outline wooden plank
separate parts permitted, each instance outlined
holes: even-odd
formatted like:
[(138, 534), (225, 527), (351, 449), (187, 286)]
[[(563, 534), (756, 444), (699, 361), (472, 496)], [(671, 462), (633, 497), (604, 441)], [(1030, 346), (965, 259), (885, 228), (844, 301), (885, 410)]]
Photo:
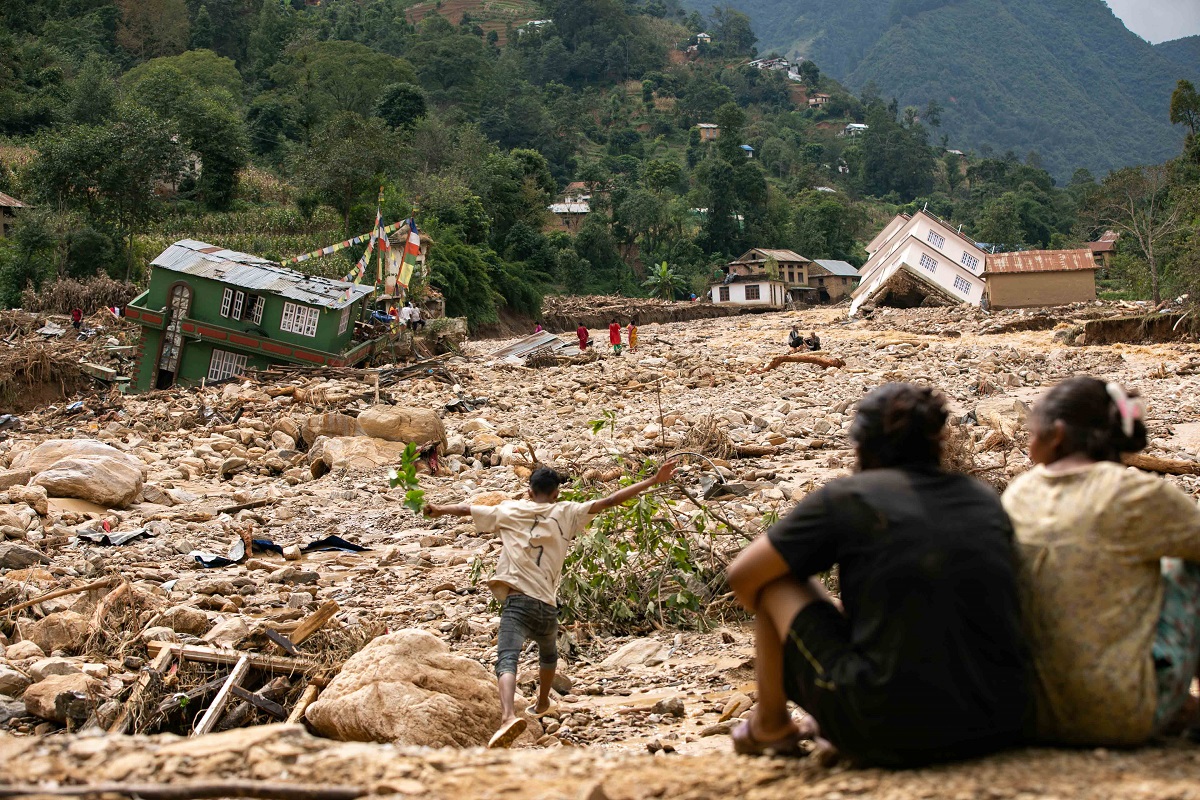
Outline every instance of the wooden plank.
[(307, 709), (317, 698), (321, 688), (311, 682), (305, 689), (296, 705), (287, 717), (287, 723), (293, 724), (301, 722), (304, 718), (305, 713)]
[(1125, 465), (1148, 471), (1164, 474), (1177, 475), (1200, 475), (1200, 463), (1189, 461), (1161, 458), (1141, 453), (1127, 453), (1122, 455), (1122, 461)]
[(192, 735), (201, 735), (209, 733), (213, 730), (223, 714), (233, 688), (239, 684), (244, 679), (250, 668), (250, 661), (249, 656), (243, 654), (236, 663), (228, 678), (199, 722), (196, 725)]
[(287, 714), (281, 705), (271, 700), (256, 693), (248, 691), (240, 686), (235, 685), (230, 688), (233, 695), (274, 717), (279, 720), (283, 720), (287, 718)]
[(317, 632), (341, 609), (335, 600), (329, 600), (318, 608), (315, 612), (303, 619), (291, 633), (290, 640), (293, 645), (298, 646)]
[(166, 671), (177, 652), (176, 647), (165, 643), (156, 642), (160, 647), (156, 654), (152, 652), (153, 660), (147, 671), (140, 676), (113, 725), (109, 728), (108, 732), (118, 734), (128, 733), (128, 729), (132, 719), (133, 710), (140, 702), (142, 696), (156, 676), (160, 676)]
[(299, 652), (291, 641), (283, 634), (269, 627), (266, 631), (267, 637), (278, 646), (287, 653), (292, 656), (298, 656)]
[(319, 673), (325, 669), (321, 664), (305, 659), (247, 653), (234, 650), (223, 650), (215, 647), (186, 645), (175, 645), (159, 642), (148, 642), (147, 646), (152, 656), (166, 648), (174, 649), (183, 660), (222, 665), (234, 665), (244, 656), (248, 658), (251, 666), (257, 669), (273, 672), (298, 672), (308, 674)]

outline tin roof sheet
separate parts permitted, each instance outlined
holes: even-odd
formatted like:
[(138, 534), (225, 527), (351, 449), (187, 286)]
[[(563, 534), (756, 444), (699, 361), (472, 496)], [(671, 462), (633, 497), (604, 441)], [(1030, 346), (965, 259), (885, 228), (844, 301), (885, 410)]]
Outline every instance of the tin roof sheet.
[(0, 207), (22, 208), (26, 207), (26, 204), (0, 191)]
[(152, 266), (253, 290), (279, 295), (301, 303), (337, 310), (346, 307), (374, 292), (374, 286), (346, 282), (308, 275), (256, 256), (225, 249), (194, 240), (181, 240), (171, 245), (151, 262)]
[(859, 277), (859, 271), (847, 262), (838, 260), (814, 259), (814, 262), (828, 271), (832, 274), (837, 276), (854, 277)]
[(1012, 252), (987, 255), (985, 274), (1002, 274), (1096, 270), (1097, 266), (1091, 251), (1087, 249)]

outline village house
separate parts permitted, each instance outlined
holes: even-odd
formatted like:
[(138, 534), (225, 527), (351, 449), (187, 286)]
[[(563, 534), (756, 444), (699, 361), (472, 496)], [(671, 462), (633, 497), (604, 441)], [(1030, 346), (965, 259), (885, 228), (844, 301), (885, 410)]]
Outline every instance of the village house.
[(809, 108), (818, 109), (824, 108), (832, 99), (829, 94), (821, 93), (815, 93), (807, 100)]
[(859, 273), (857, 269), (847, 262), (839, 260), (815, 259), (808, 265), (808, 285), (817, 291), (817, 301), (821, 303), (837, 302), (849, 296), (858, 285)]
[(710, 287), (710, 296), (713, 303), (730, 303), (782, 307), (788, 303), (805, 301), (813, 291), (809, 286), (808, 269), (811, 262), (793, 251), (782, 249), (754, 248), (723, 267), (724, 279)]
[(152, 262), (148, 288), (127, 305), (124, 316), (142, 326), (134, 388), (141, 391), (231, 378), (250, 368), (264, 368), (276, 363), (337, 367), (358, 364), (378, 351), (385, 339), (355, 341), (355, 321), (362, 319), (374, 287), (306, 275), (262, 258), (184, 239), (170, 246)]
[(5, 238), (14, 223), (17, 209), (26, 208), (25, 204), (15, 198), (0, 192), (0, 238)]
[(700, 32), (695, 35), (695, 38), (698, 44), (710, 44), (712, 41), (712, 36), (705, 32)]
[(555, 221), (555, 229), (566, 231), (570, 233), (577, 233), (583, 221), (590, 212), (590, 200), (576, 199), (572, 198), (561, 202), (551, 204), (547, 207)]
[(741, 149), (747, 158), (754, 158), (755, 150), (752, 146), (747, 144), (739, 145), (739, 149)]
[(869, 129), (869, 125), (860, 123), (848, 123), (843, 130), (842, 135), (850, 137), (860, 136), (866, 133)]
[(958, 229), (926, 211), (919, 211), (912, 215), (902, 214), (893, 219), (866, 247), (870, 258), (859, 271), (860, 285), (852, 294), (851, 315), (865, 303), (903, 307), (914, 307), (931, 298), (950, 303), (981, 304), (984, 291), (983, 273), (987, 254)]
[(1116, 253), (1116, 244), (1120, 234), (1116, 232), (1108, 230), (1097, 241), (1086, 243), (1098, 267), (1107, 269), (1111, 266), (1112, 260)]
[(1082, 248), (1072, 250), (1015, 252), (992, 254), (987, 257), (984, 275), (986, 282), (986, 293), (990, 306), (998, 309), (1049, 306), (1096, 300), (1095, 274), (1098, 267), (1090, 249)]
[(715, 141), (720, 136), (720, 126), (714, 123), (698, 123), (696, 127), (699, 129), (701, 142), (708, 142)]

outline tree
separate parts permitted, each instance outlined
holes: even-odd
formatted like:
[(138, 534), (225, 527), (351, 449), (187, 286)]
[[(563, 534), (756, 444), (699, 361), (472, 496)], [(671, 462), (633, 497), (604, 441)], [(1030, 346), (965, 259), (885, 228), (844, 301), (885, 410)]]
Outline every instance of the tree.
[(383, 87), (398, 83), (414, 83), (416, 77), (411, 65), (407, 61), (374, 51), (364, 45), (349, 41), (323, 41), (309, 44), (288, 51), (270, 71), (271, 80), (294, 96), (305, 110), (304, 126), (312, 128), (340, 112), (350, 112), (366, 118), (372, 114)]
[(294, 165), (297, 177), (303, 188), (337, 211), (342, 216), (346, 232), (350, 234), (350, 218), (352, 209), (378, 187), (384, 165), (395, 162), (396, 143), (392, 130), (379, 118), (366, 119), (352, 112), (342, 112), (331, 119), (314, 135), (309, 146), (297, 156)]
[(714, 8), (711, 20), (713, 36), (721, 46), (725, 55), (730, 56), (748, 55), (753, 48), (757, 38), (753, 32), (749, 17), (727, 5)]
[(1171, 181), (1168, 166), (1128, 167), (1111, 173), (1092, 196), (1085, 214), (1097, 227), (1115, 230), (1135, 245), (1145, 260), (1151, 283), (1153, 301), (1157, 306), (1161, 301), (1160, 246), (1180, 231), (1187, 220), (1184, 215), (1186, 204), (1182, 202), (1173, 202)]
[(123, 50), (140, 59), (179, 54), (187, 49), (189, 38), (189, 20), (184, 0), (117, 0), (121, 18), (116, 31), (116, 42)]
[(927, 104), (924, 116), (925, 121), (932, 127), (939, 127), (941, 123), (941, 116), (944, 109), (936, 100), (932, 99)]
[(669, 301), (674, 299), (676, 292), (684, 291), (686, 287), (686, 280), (671, 268), (666, 261), (661, 261), (641, 285), (651, 290), (652, 295), (661, 299)]
[(201, 5), (197, 11), (192, 24), (190, 43), (191, 49), (211, 49), (214, 42), (215, 34), (211, 16), (206, 5)]
[(1200, 96), (1191, 82), (1181, 79), (1172, 94), (1170, 104), (1170, 123), (1175, 124), (1182, 124), (1187, 125), (1192, 136), (1196, 135), (1200, 129)]
[(817, 64), (810, 60), (806, 59), (801, 62), (799, 69), (799, 74), (803, 83), (807, 88), (812, 89), (818, 88), (820, 80), (820, 70)]
[(394, 128), (409, 129), (419, 120), (427, 114), (426, 98), (418, 86), (408, 83), (396, 83), (385, 86), (375, 106), (375, 115), (381, 118)]
[(78, 74), (71, 88), (71, 96), (66, 109), (68, 118), (75, 124), (98, 124), (111, 117), (117, 104), (118, 90), (109, 63), (94, 55), (88, 57)]

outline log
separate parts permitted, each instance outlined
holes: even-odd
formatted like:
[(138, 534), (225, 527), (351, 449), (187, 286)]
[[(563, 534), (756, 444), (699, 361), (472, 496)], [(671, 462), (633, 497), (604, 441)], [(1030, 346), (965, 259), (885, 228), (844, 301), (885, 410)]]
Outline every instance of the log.
[(1169, 459), (1138, 453), (1127, 453), (1122, 455), (1122, 461), (1125, 465), (1160, 474), (1179, 475), (1200, 475), (1200, 463), (1189, 461)]
[(223, 675), (187, 691), (174, 694), (161, 702), (157, 708), (157, 713), (162, 716), (182, 707), (186, 703), (218, 690), (223, 686), (226, 680)]
[(824, 368), (842, 368), (847, 364), (844, 360), (834, 357), (827, 357), (809, 354), (797, 354), (793, 355), (785, 355), (774, 357), (766, 367), (758, 372), (763, 373), (777, 368), (784, 363), (806, 363), (815, 364)]
[(0, 798), (44, 796), (83, 797), (95, 797), (103, 795), (116, 795), (147, 800), (214, 800), (218, 798), (255, 798), (259, 800), (354, 800), (367, 794), (368, 788), (343, 785), (283, 783), (247, 780), (183, 782), (175, 784), (102, 783), (83, 785), (55, 786), (47, 785), (0, 785)]
[(323, 666), (311, 660), (249, 653), (233, 650), (225, 650), (213, 647), (188, 645), (178, 645), (160, 642), (147, 642), (147, 648), (152, 656), (166, 649), (174, 649), (183, 660), (222, 665), (234, 665), (244, 656), (248, 658), (251, 666), (257, 669), (273, 672), (297, 672), (308, 674), (318, 673), (324, 670)]
[(330, 599), (310, 615), (302, 620), (292, 632), (289, 638), (293, 645), (298, 646), (317, 632), (333, 617), (340, 608), (337, 602)]
[(317, 698), (320, 691), (320, 687), (314, 684), (310, 683), (305, 689), (297, 703), (288, 716), (286, 722), (292, 724), (301, 722), (304, 718), (305, 713), (307, 709)]
[(128, 581), (122, 581), (120, 585), (109, 592), (97, 606), (87, 626), (87, 635), (89, 639), (100, 631), (108, 614), (120, 600), (130, 593), (130, 585)]
[(117, 718), (109, 729), (108, 733), (123, 734), (128, 732), (128, 728), (132, 720), (133, 711), (154, 678), (163, 674), (168, 668), (176, 653), (176, 647), (167, 645), (162, 647), (157, 653), (148, 669), (140, 676)]
[(251, 692), (237, 685), (233, 685), (230, 690), (234, 696), (274, 717), (279, 720), (285, 720), (288, 716), (281, 705), (257, 693)]
[(228, 678), (207, 710), (195, 727), (192, 735), (202, 735), (211, 732), (216, 726), (224, 712), (227, 703), (234, 687), (241, 683), (250, 669), (250, 660), (248, 655), (243, 654), (236, 663)]
[(27, 601), (11, 606), (5, 610), (5, 614), (12, 614), (39, 604), (42, 602), (61, 597), (86, 592), (95, 589), (111, 587), (119, 578), (114, 576), (79, 586), (56, 590)]

